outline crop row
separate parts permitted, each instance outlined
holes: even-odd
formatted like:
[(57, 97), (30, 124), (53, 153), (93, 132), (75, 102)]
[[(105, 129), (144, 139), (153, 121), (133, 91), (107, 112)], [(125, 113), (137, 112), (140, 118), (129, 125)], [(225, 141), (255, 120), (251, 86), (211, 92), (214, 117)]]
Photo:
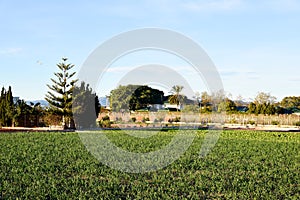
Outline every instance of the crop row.
[[(74, 199), (84, 198), (122, 199), (128, 198), (140, 199), (175, 198), (197, 199), (202, 198), (217, 199), (221, 198), (230, 199), (299, 199), (300, 139), (299, 133), (262, 132), (258, 131), (223, 131), (216, 145), (206, 157), (199, 157), (199, 152), (204, 138), (207, 131), (195, 131), (196, 136), (191, 146), (180, 158), (165, 168), (152, 172), (137, 174), (124, 172), (113, 169), (99, 162), (85, 147), (77, 133), (4, 133), (0, 135), (0, 199), (26, 198), (31, 199), (44, 198), (53, 199)], [(104, 134), (117, 146), (125, 150), (133, 152), (148, 152), (160, 149), (167, 145), (177, 133), (177, 131), (159, 132), (150, 137), (135, 137), (125, 134), (121, 131), (106, 131), (102, 133), (92, 133), (96, 134)], [(132, 134), (152, 134), (146, 131), (132, 131)]]

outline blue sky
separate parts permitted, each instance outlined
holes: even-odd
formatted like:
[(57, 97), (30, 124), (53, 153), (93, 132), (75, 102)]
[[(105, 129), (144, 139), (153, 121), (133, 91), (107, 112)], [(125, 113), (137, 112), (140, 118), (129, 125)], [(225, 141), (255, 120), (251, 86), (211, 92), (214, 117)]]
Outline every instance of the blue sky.
[[(164, 0), (134, 1), (83, 1), (79, 0), (67, 1), (60, 1), (56, 0), (48, 1), (29, 0), (25, 1), (7, 0), (0, 0), (0, 59), (1, 73), (0, 86), (12, 86), (14, 95), (26, 100), (43, 99), (48, 90), (46, 86), (57, 70), (56, 63), (60, 62), (61, 57), (68, 57), (70, 62), (76, 65), (75, 70), (79, 70), (81, 66), (92, 51), (103, 42), (117, 34), (134, 29), (148, 27), (165, 28), (179, 32), (193, 39), (205, 50), (215, 64), (222, 78), (225, 91), (230, 92), (234, 98), (238, 95), (242, 95), (245, 99), (254, 98), (258, 91), (269, 92), (280, 100), (285, 96), (300, 96), (300, 36), (300, 1), (294, 0), (206, 0), (194, 1)], [(117, 83), (112, 81), (123, 75), (118, 68), (139, 64), (140, 61), (136, 55), (135, 60), (121, 60), (106, 73), (107, 80), (105, 88), (98, 88), (99, 96), (105, 96)], [(183, 68), (184, 63), (171, 58), (161, 61)], [(201, 92), (206, 89), (199, 83), (199, 87), (195, 85), (195, 89)], [(147, 58), (159, 59), (164, 56), (157, 56)]]

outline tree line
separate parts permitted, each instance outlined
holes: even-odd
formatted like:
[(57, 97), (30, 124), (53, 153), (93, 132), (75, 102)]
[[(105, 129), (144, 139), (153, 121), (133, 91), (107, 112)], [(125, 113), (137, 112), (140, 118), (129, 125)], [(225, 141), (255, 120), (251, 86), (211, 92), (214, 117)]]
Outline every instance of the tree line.
[[(45, 108), (38, 103), (33, 103), (27, 104), (24, 100), (14, 99), (11, 86), (7, 89), (2, 87), (0, 99), (0, 126), (27, 126), (32, 127), (36, 126), (63, 125), (64, 128), (84, 128), (94, 126), (101, 108), (97, 94), (93, 90), (86, 82), (78, 82), (78, 79), (74, 78), (76, 73), (73, 69), (74, 65), (68, 62), (68, 58), (62, 58), (61, 62), (57, 64), (58, 71), (54, 73), (54, 78), (50, 79), (52, 83), (47, 85), (49, 89), (45, 97), (50, 106)], [(175, 85), (170, 90), (171, 95), (164, 95), (164, 92), (150, 87), (146, 85), (128, 85), (126, 86), (119, 86), (110, 92), (110, 104), (111, 110), (115, 112), (132, 111), (143, 109), (150, 110), (152, 105), (168, 103), (177, 105), (177, 109), (180, 105), (184, 105), (181, 111), (190, 111), (203, 113), (218, 112), (235, 113), (239, 112), (255, 114), (264, 114), (268, 115), (279, 114), (289, 114), (295, 112), (300, 112), (300, 97), (291, 96), (283, 98), (281, 102), (276, 102), (276, 98), (269, 93), (260, 92), (252, 102), (248, 103), (243, 101), (241, 96), (238, 100), (233, 100), (222, 91), (216, 93), (210, 94), (206, 92), (198, 93), (191, 99), (182, 94), (183, 86)]]
[(50, 79), (52, 83), (47, 85), (49, 90), (45, 96), (45, 100), (49, 103), (49, 107), (44, 108), (38, 103), (30, 103), (29, 105), (23, 100), (14, 100), (11, 87), (10, 85), (7, 91), (3, 86), (1, 93), (0, 100), (0, 126), (16, 126), (33, 127), (55, 125), (62, 125), (65, 129), (69, 128), (73, 129), (78, 128), (87, 128), (95, 125), (95, 121), (100, 111), (100, 104), (97, 95), (87, 83), (83, 82), (76, 84), (78, 80), (73, 77), (77, 72), (72, 72), (73, 64), (67, 62), (68, 58), (62, 58), (61, 62), (57, 64), (58, 72), (54, 73), (55, 77)]
[(252, 114), (264, 114), (268, 115), (281, 114), (290, 114), (294, 112), (300, 112), (300, 97), (285, 97), (281, 102), (276, 102), (276, 98), (269, 93), (259, 92), (252, 102), (246, 102), (242, 100), (242, 97), (236, 100), (231, 99), (230, 95), (226, 95), (223, 90), (209, 95), (207, 92), (195, 93), (194, 99), (190, 99), (182, 93), (183, 86), (175, 85), (171, 88), (171, 95), (164, 96), (164, 92), (144, 85), (130, 85), (124, 86), (120, 85), (115, 89), (110, 92), (109, 100), (112, 111), (117, 112), (123, 111), (150, 110), (153, 104), (163, 104), (167, 102), (171, 104), (183, 105), (182, 111), (189, 111), (205, 113), (217, 112), (236, 113), (240, 112)]
[(30, 102), (29, 106), (24, 100), (16, 99), (14, 99), (11, 86), (9, 86), (7, 90), (3, 87), (2, 87), (0, 99), (0, 127), (3, 126), (28, 126), (26, 127), (35, 126), (43, 126), (43, 124), (39, 122), (39, 117), (43, 116), (44, 115), (44, 111), (40, 105), (40, 103), (34, 103)]

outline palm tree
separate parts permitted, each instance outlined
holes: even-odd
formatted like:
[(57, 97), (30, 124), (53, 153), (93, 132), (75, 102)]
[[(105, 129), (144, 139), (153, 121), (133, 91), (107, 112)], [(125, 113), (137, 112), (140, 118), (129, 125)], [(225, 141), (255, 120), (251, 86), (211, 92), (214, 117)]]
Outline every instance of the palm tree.
[(173, 94), (169, 97), (169, 102), (172, 104), (176, 104), (177, 106), (177, 110), (178, 112), (178, 108), (181, 102), (183, 101), (184, 97), (184, 96), (180, 94), (184, 87), (183, 86), (175, 85), (174, 85), (171, 90), (170, 92)]

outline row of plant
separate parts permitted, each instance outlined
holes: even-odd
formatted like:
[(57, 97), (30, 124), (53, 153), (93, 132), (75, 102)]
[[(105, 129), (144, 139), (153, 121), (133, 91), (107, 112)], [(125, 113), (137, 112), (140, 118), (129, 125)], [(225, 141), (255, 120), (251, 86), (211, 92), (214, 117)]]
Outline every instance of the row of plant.
[[(146, 85), (133, 85), (119, 86), (111, 91), (108, 97), (109, 104), (108, 107), (101, 107), (98, 96), (94, 90), (87, 82), (74, 78), (77, 71), (72, 71), (75, 65), (68, 62), (68, 58), (62, 58), (61, 62), (57, 64), (58, 72), (54, 73), (54, 78), (50, 79), (52, 84), (47, 84), (49, 90), (45, 96), (49, 106), (44, 107), (39, 103), (27, 105), (25, 101), (13, 97), (11, 87), (6, 91), (4, 86), (1, 91), (0, 102), (0, 126), (22, 126), (31, 127), (55, 125), (60, 125), (66, 128), (89, 128), (95, 126), (95, 121), (101, 111), (103, 112), (110, 111), (123, 113), (128, 112), (142, 113), (150, 111), (160, 111), (159, 115), (165, 115), (174, 111), (173, 113), (191, 113), (195, 114), (214, 113), (242, 113), (271, 115), (280, 114), (288, 114), (300, 112), (300, 97), (286, 97), (280, 102), (275, 102), (276, 98), (269, 93), (259, 92), (253, 102), (245, 102), (241, 96), (237, 100), (233, 100), (223, 91), (219, 91), (212, 94), (195, 92), (194, 97), (188, 97), (182, 93), (183, 86), (175, 85), (170, 89), (171, 95), (164, 96), (164, 92)], [(176, 116), (166, 119), (163, 117), (159, 117), (152, 120), (157, 122), (168, 121), (177, 121)], [(149, 121), (146, 117), (139, 119), (136, 116), (136, 121)], [(179, 119), (186, 122), (190, 119)], [(134, 121), (134, 116), (130, 118)]]
[[(130, 113), (126, 114), (118, 115), (118, 113), (110, 113), (109, 112), (110, 116), (106, 115), (102, 115), (102, 116), (98, 122), (98, 125), (108, 127), (112, 124), (131, 124), (129, 123), (142, 124), (146, 125), (152, 123), (157, 124), (161, 124), (177, 122), (195, 122), (200, 123), (203, 125), (210, 123), (217, 122), (216, 117), (210, 114), (192, 115), (188, 115), (184, 114), (176, 113), (176, 116), (174, 113), (162, 115), (158, 115), (155, 113), (147, 113), (136, 115), (130, 115)], [(253, 115), (237, 114), (229, 114), (225, 115), (220, 115), (223, 120), (222, 124), (223, 123), (237, 124), (244, 125), (276, 125), (280, 126), (283, 125), (300, 126), (300, 117), (295, 115), (293, 116), (291, 115), (287, 116), (285, 115), (277, 116)]]
[[(110, 168), (101, 163), (86, 150), (77, 133), (6, 133), (0, 134), (0, 199), (105, 199), (224, 199), (299, 199), (299, 169), (300, 135), (296, 133), (262, 132), (258, 131), (223, 131), (213, 150), (205, 157), (199, 157), (199, 152), (207, 131), (193, 131), (186, 134), (194, 133), (196, 136), (190, 148), (177, 160), (165, 168), (152, 172), (140, 174), (127, 173)], [(129, 131), (127, 135), (122, 131), (103, 131), (90, 133), (95, 135), (99, 134), (106, 135), (112, 143), (125, 150), (132, 152), (148, 152), (164, 148), (178, 132), (174, 131), (162, 132)], [(155, 135), (143, 138), (139, 137), (133, 137), (132, 134), (141, 135), (150, 133)], [(110, 157), (110, 161), (114, 161), (115, 157)]]

